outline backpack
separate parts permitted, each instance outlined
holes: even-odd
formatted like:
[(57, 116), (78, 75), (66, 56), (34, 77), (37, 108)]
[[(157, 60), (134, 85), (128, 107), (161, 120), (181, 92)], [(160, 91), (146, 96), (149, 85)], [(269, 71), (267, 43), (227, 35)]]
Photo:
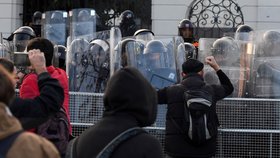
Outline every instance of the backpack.
[(59, 111), (49, 117), (47, 121), (37, 127), (37, 134), (47, 139), (53, 143), (56, 147), (61, 155), (65, 155), (66, 150), (69, 140), (70, 135), (69, 134), (69, 125), (67, 115), (63, 107), (61, 107)]
[[(128, 129), (117, 136), (111, 141), (100, 151), (96, 157), (97, 158), (109, 158), (117, 147), (122, 143), (133, 137), (142, 133), (146, 133), (148, 132), (139, 127), (134, 127), (129, 129)], [(77, 157), (76, 146), (78, 137), (75, 138), (69, 142), (65, 158), (75, 158)]]
[(183, 131), (185, 136), (186, 136), (188, 141), (192, 143), (194, 145), (198, 146), (203, 144), (217, 135), (218, 124), (216, 111), (215, 110), (212, 105), (213, 99), (211, 94), (206, 91), (202, 89), (197, 89), (195, 90), (188, 90), (184, 91), (183, 98), (184, 96), (184, 117), (185, 127), (183, 127)]
[(21, 130), (17, 132), (16, 132), (9, 136), (5, 138), (0, 141), (0, 158), (5, 158), (10, 148), (13, 144), (14, 142), (21, 133), (23, 133), (23, 131)]

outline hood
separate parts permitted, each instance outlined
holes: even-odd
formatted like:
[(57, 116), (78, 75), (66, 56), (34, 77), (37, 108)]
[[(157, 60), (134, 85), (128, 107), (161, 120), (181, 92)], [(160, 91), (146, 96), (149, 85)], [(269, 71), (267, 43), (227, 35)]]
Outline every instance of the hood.
[(153, 124), (156, 118), (157, 106), (157, 97), (155, 89), (151, 85), (136, 68), (128, 67), (119, 70), (111, 77), (107, 85), (104, 95), (104, 104), (105, 108), (104, 117), (109, 116), (120, 114), (127, 114), (133, 116), (137, 121), (140, 127), (148, 126)]
[(190, 73), (188, 74), (184, 77), (183, 78), (182, 84), (186, 86), (187, 88), (192, 89), (196, 89), (196, 88), (205, 86), (205, 83), (203, 77), (197, 73)]
[(8, 136), (22, 129), (22, 128), (18, 120), (13, 116), (12, 115), (9, 109), (5, 104), (0, 102), (0, 140), (7, 137)]

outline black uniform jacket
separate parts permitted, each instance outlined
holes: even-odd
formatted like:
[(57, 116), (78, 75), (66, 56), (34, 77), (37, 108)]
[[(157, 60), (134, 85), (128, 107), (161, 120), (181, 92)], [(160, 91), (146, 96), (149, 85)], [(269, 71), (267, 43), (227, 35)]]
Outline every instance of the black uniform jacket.
[[(229, 79), (222, 70), (218, 70), (217, 72), (221, 85), (206, 85), (203, 79), (199, 74), (195, 73), (191, 73), (186, 76), (180, 84), (179, 84), (164, 88), (158, 91), (158, 104), (166, 104), (168, 105), (166, 121), (166, 128), (165, 149), (167, 154), (171, 156), (178, 157), (209, 157), (215, 154), (216, 148), (216, 138), (212, 139), (202, 146), (196, 147), (189, 143), (183, 133), (178, 127), (183, 125), (183, 111), (184, 113), (183, 104), (184, 106), (183, 100), (183, 96), (184, 90), (191, 89), (196, 89), (203, 88), (210, 93), (213, 97), (213, 104), (214, 110), (216, 110), (216, 102), (224, 98), (229, 95), (233, 92), (233, 87)], [(218, 119), (216, 115), (215, 115), (218, 125)], [(175, 125), (174, 120), (178, 124)], [(182, 85), (185, 87), (183, 89)]]
[(60, 84), (58, 80), (51, 77), (48, 72), (45, 72), (38, 75), (38, 86), (40, 91), (40, 95), (32, 99), (22, 99), (18, 97), (16, 97), (10, 105), (9, 107), (13, 115), (19, 119), (24, 129), (30, 129), (36, 127), (42, 123), (47, 120), (47, 118), (49, 115), (58, 111), (63, 103), (64, 99), (64, 91)]

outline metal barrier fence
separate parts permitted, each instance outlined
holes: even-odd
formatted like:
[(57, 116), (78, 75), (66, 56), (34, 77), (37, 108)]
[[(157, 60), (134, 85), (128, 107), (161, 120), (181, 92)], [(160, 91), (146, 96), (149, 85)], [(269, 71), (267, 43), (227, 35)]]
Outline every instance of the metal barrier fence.
[[(217, 103), (217, 111), (221, 125), (219, 129), (216, 158), (280, 158), (280, 100), (272, 99), (260, 99), (256, 98), (252, 99), (236, 98), (227, 98)], [(71, 122), (73, 129), (73, 135), (76, 136), (80, 135), (83, 131), (95, 124), (102, 116), (103, 110), (103, 94), (93, 93), (84, 93), (70, 92), (70, 112)], [(152, 127), (146, 127), (146, 130), (157, 138), (161, 143), (164, 149), (165, 123), (166, 105), (159, 105), (157, 119), (155, 123)]]
[[(216, 157), (219, 158), (231, 157), (242, 158), (246, 157), (273, 158), (280, 158), (280, 100), (266, 99), (257, 99), (227, 98), (217, 103), (217, 110), (221, 125), (219, 129), (219, 133), (217, 147), (217, 152)], [(73, 135), (77, 136), (95, 123), (102, 117), (103, 109), (103, 94), (91, 93), (82, 93), (70, 92), (70, 107), (71, 121), (73, 128)], [(165, 122), (166, 105), (159, 105), (157, 119), (154, 125), (146, 128), (147, 131), (158, 138), (164, 148), (165, 127), (164, 129)]]

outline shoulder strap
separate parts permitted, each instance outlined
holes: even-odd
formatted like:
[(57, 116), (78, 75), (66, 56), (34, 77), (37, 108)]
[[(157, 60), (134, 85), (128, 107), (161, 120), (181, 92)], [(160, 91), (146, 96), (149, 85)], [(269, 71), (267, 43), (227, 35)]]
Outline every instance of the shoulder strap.
[(123, 132), (116, 137), (104, 147), (102, 151), (100, 152), (99, 153), (96, 158), (109, 158), (111, 154), (114, 150), (117, 147), (123, 142), (139, 134), (143, 133), (147, 133), (146, 131), (139, 127), (133, 127), (135, 128), (131, 128)]
[(70, 141), (67, 146), (65, 157), (68, 158), (76, 158), (77, 157), (76, 148), (76, 144), (78, 137), (76, 137)]
[(23, 131), (21, 130), (19, 131), (18, 131), (7, 137), (0, 141), (0, 153), (1, 157), (4, 156), (2, 157), (6, 157), (6, 155), (13, 143), (16, 139)]

